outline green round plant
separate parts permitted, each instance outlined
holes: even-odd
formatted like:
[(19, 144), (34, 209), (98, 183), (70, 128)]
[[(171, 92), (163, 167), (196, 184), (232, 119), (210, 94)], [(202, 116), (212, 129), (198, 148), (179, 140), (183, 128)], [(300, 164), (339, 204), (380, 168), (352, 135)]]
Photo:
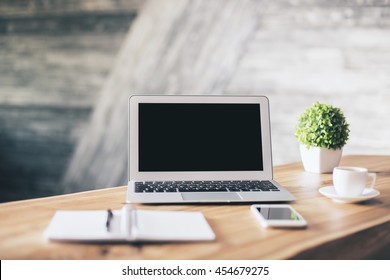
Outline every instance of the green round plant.
[(307, 148), (312, 147), (326, 148), (335, 150), (340, 149), (346, 144), (349, 136), (349, 125), (340, 109), (330, 105), (322, 104), (317, 101), (317, 102), (310, 107), (306, 109), (300, 117), (297, 125), (295, 135), (301, 144), (306, 145)]

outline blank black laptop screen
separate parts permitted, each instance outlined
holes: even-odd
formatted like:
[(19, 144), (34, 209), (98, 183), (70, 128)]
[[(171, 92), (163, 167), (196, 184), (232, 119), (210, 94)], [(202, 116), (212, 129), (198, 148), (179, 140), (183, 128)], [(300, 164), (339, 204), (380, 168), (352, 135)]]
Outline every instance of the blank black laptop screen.
[(263, 171), (260, 111), (260, 104), (199, 104), (179, 103), (139, 103), (139, 171), (147, 172), (220, 171)]

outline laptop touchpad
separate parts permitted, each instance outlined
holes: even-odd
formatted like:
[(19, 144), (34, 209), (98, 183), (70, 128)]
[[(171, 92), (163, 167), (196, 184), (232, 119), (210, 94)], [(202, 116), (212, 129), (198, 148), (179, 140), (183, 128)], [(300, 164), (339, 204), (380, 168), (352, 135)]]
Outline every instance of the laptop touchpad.
[(239, 201), (242, 199), (235, 193), (181, 193), (183, 200), (200, 201)]

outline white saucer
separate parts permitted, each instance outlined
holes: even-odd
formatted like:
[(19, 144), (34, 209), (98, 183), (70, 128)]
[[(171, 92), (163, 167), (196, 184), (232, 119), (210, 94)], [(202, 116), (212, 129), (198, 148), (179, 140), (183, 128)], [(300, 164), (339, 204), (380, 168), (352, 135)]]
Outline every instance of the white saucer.
[(332, 199), (334, 201), (340, 203), (354, 203), (364, 201), (375, 197), (379, 195), (380, 193), (378, 190), (370, 188), (365, 188), (362, 194), (362, 195), (354, 197), (344, 197), (337, 194), (335, 190), (334, 186), (326, 186), (328, 187), (323, 187), (319, 189), (319, 192), (323, 195), (327, 197)]

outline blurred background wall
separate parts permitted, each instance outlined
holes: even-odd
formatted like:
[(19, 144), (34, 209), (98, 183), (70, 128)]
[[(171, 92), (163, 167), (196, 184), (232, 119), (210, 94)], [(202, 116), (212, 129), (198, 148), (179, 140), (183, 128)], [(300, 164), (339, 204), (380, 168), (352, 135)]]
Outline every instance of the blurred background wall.
[[(110, 73), (118, 76), (120, 57), (129, 56), (147, 58), (148, 41), (134, 44), (136, 29), (153, 23), (153, 17), (163, 12), (167, 17), (181, 15), (183, 23), (188, 23), (185, 18), (196, 18), (198, 25), (215, 15), (224, 14), (230, 22), (241, 15), (234, 12), (235, 1), (204, 0), (180, 1), (180, 5), (168, 0), (130, 0), (69, 0), (6, 0), (0, 2), (0, 201), (8, 201), (125, 184), (127, 166), (117, 149), (128, 140), (122, 136), (119, 144), (107, 155), (100, 143), (93, 145), (89, 141), (92, 123), (93, 131), (100, 129), (103, 134), (107, 130), (99, 124), (99, 118), (93, 115), (104, 104), (116, 105), (108, 93)], [(246, 37), (228, 51), (235, 59), (218, 91), (206, 93), (237, 95), (266, 95), (270, 98), (274, 163), (281, 164), (299, 160), (298, 144), (294, 136), (295, 123), (300, 113), (317, 100), (338, 106), (344, 111), (351, 128), (350, 140), (344, 150), (345, 154), (390, 154), (390, 109), (390, 0), (300, 0), (242, 1), (236, 11), (244, 12), (254, 6), (260, 9), (251, 22), (246, 21), (251, 32), (245, 33)], [(186, 67), (178, 68), (168, 76), (170, 80), (169, 86), (160, 87), (153, 77), (147, 77), (150, 84), (147, 93), (202, 94), (197, 85), (184, 87), (187, 92), (180, 92), (181, 78)], [(174, 35), (185, 33), (186, 25), (173, 21), (167, 24), (168, 37), (175, 41), (182, 37)], [(117, 164), (114, 171), (103, 167), (93, 167), (92, 161), (104, 162), (109, 157)], [(199, 33), (207, 43), (207, 36), (222, 36), (214, 40), (223, 40), (223, 36), (236, 36), (222, 29), (219, 33)], [(82, 165), (80, 158), (89, 146), (95, 150)], [(122, 96), (128, 96), (133, 88), (122, 87), (119, 91)], [(127, 115), (123, 114), (110, 115), (113, 123)], [(197, 40), (194, 29), (188, 29), (193, 36), (187, 40)], [(84, 171), (89, 160), (93, 170)], [(180, 50), (176, 53), (179, 58), (186, 52)], [(120, 136), (109, 133), (112, 140)], [(168, 49), (165, 54), (176, 55)], [(85, 171), (87, 179), (81, 178)], [(112, 176), (108, 182), (103, 179)], [(166, 29), (154, 28), (162, 32)], [(152, 35), (153, 27), (148, 32)], [(158, 92), (162, 88), (167, 90)]]
[(118, 50), (143, 1), (137, 0), (66, 0), (1, 0), (0, 5), (0, 200), (4, 201), (59, 194), (63, 192), (61, 181), (75, 147), (86, 126), (95, 101), (109, 72)]

